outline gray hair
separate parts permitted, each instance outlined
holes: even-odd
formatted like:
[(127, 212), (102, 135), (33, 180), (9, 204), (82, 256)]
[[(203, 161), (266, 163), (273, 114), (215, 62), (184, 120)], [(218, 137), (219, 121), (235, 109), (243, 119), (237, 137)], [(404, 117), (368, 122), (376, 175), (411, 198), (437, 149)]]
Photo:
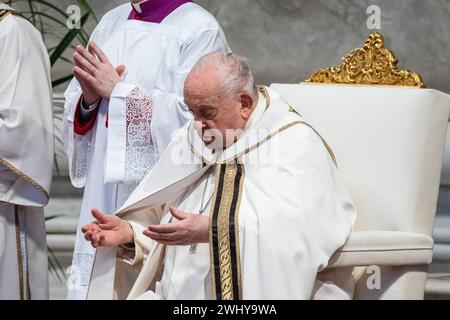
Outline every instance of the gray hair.
[(223, 91), (230, 97), (237, 95), (241, 90), (253, 95), (257, 94), (257, 89), (254, 78), (246, 58), (245, 58), (233, 53), (227, 53), (223, 51), (217, 51), (206, 55), (201, 58), (194, 67), (192, 71), (195, 72), (202, 70), (204, 70), (214, 64), (217, 68), (219, 72), (219, 80)]

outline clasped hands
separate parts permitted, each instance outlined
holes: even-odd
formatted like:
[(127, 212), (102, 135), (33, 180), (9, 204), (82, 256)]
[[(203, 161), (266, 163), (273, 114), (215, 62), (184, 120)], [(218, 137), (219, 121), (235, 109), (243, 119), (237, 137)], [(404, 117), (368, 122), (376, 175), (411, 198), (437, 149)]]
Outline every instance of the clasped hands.
[(109, 99), (115, 86), (120, 80), (121, 75), (125, 72), (125, 65), (120, 65), (116, 68), (112, 65), (105, 54), (95, 42), (91, 41), (86, 50), (82, 45), (78, 45), (73, 55), (73, 63), (74, 61), (73, 73), (80, 85), (83, 92), (83, 97), (86, 104), (90, 105), (102, 98)]
[[(176, 221), (167, 224), (155, 225), (151, 225), (142, 233), (146, 236), (161, 244), (172, 246), (182, 246), (209, 242), (209, 217), (196, 214), (189, 214), (172, 207), (171, 206), (170, 211)], [(92, 215), (97, 220), (82, 227), (82, 231), (86, 240), (91, 242), (93, 247), (115, 247), (120, 245), (134, 242), (134, 233), (130, 224), (125, 220), (117, 216), (104, 214), (96, 209), (92, 209)]]

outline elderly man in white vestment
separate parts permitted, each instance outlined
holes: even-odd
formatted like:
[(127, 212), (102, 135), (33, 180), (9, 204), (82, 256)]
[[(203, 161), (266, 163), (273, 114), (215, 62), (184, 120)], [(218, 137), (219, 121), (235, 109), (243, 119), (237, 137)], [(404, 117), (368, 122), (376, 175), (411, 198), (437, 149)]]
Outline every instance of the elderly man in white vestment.
[[(69, 162), (70, 176), (73, 186), (80, 188), (85, 187), (78, 229), (91, 220), (90, 210), (94, 207), (106, 212), (114, 212), (120, 208), (140, 181), (153, 167), (170, 142), (173, 133), (192, 118), (183, 100), (183, 83), (192, 66), (205, 54), (218, 50), (229, 50), (222, 30), (213, 16), (190, 0), (133, 0), (114, 9), (106, 14), (93, 32), (88, 49), (79, 46), (74, 54), (74, 79), (66, 92), (64, 136)], [(82, 233), (78, 230), (72, 265), (68, 299), (87, 299), (88, 293), (87, 288), (92, 277), (91, 273), (95, 250), (83, 237)], [(119, 274), (126, 282), (140, 271), (128, 268)]]
[(131, 265), (143, 264), (142, 270), (127, 299), (310, 299), (321, 288), (317, 284), (317, 274), (326, 267), (330, 256), (346, 242), (357, 214), (339, 176), (332, 151), (316, 131), (275, 92), (265, 87), (256, 87), (248, 65), (238, 55), (216, 52), (203, 57), (191, 71), (185, 83), (184, 96), (194, 119), (178, 133), (154, 169), (142, 182), (116, 215), (106, 215), (95, 209), (91, 213), (98, 220), (83, 227), (86, 239), (100, 249), (94, 268), (106, 270), (114, 277), (114, 266), (105, 266), (103, 255), (112, 254)]
[(48, 299), (48, 272), (45, 224), (43, 207), (48, 203), (48, 196), (52, 175), (53, 149), (52, 91), (50, 73), (50, 61), (40, 33), (22, 16), (4, 3), (0, 2), (0, 186), (0, 299)]

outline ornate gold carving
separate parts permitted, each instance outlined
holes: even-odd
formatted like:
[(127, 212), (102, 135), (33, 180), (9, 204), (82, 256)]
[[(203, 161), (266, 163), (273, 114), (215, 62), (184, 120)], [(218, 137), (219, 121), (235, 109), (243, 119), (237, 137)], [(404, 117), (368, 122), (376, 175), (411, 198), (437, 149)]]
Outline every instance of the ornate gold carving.
[(419, 74), (405, 70), (399, 70), (397, 66), (398, 60), (394, 54), (389, 50), (385, 48), (383, 36), (377, 32), (372, 32), (366, 41), (364, 47), (355, 49), (342, 59), (342, 65), (338, 68), (335, 67), (318, 69), (309, 79), (304, 82), (309, 83), (351, 84), (407, 86), (423, 88), (427, 87)]

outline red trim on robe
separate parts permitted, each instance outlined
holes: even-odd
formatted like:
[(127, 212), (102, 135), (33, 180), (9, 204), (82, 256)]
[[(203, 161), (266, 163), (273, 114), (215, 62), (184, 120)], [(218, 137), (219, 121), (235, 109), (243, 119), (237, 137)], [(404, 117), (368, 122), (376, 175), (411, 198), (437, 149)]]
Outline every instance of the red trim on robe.
[(79, 135), (84, 135), (88, 133), (93, 127), (97, 118), (99, 107), (96, 108), (94, 112), (90, 115), (90, 118), (86, 121), (81, 121), (81, 113), (80, 115), (81, 101), (84, 95), (81, 95), (76, 106), (75, 114), (74, 119), (74, 132)]

